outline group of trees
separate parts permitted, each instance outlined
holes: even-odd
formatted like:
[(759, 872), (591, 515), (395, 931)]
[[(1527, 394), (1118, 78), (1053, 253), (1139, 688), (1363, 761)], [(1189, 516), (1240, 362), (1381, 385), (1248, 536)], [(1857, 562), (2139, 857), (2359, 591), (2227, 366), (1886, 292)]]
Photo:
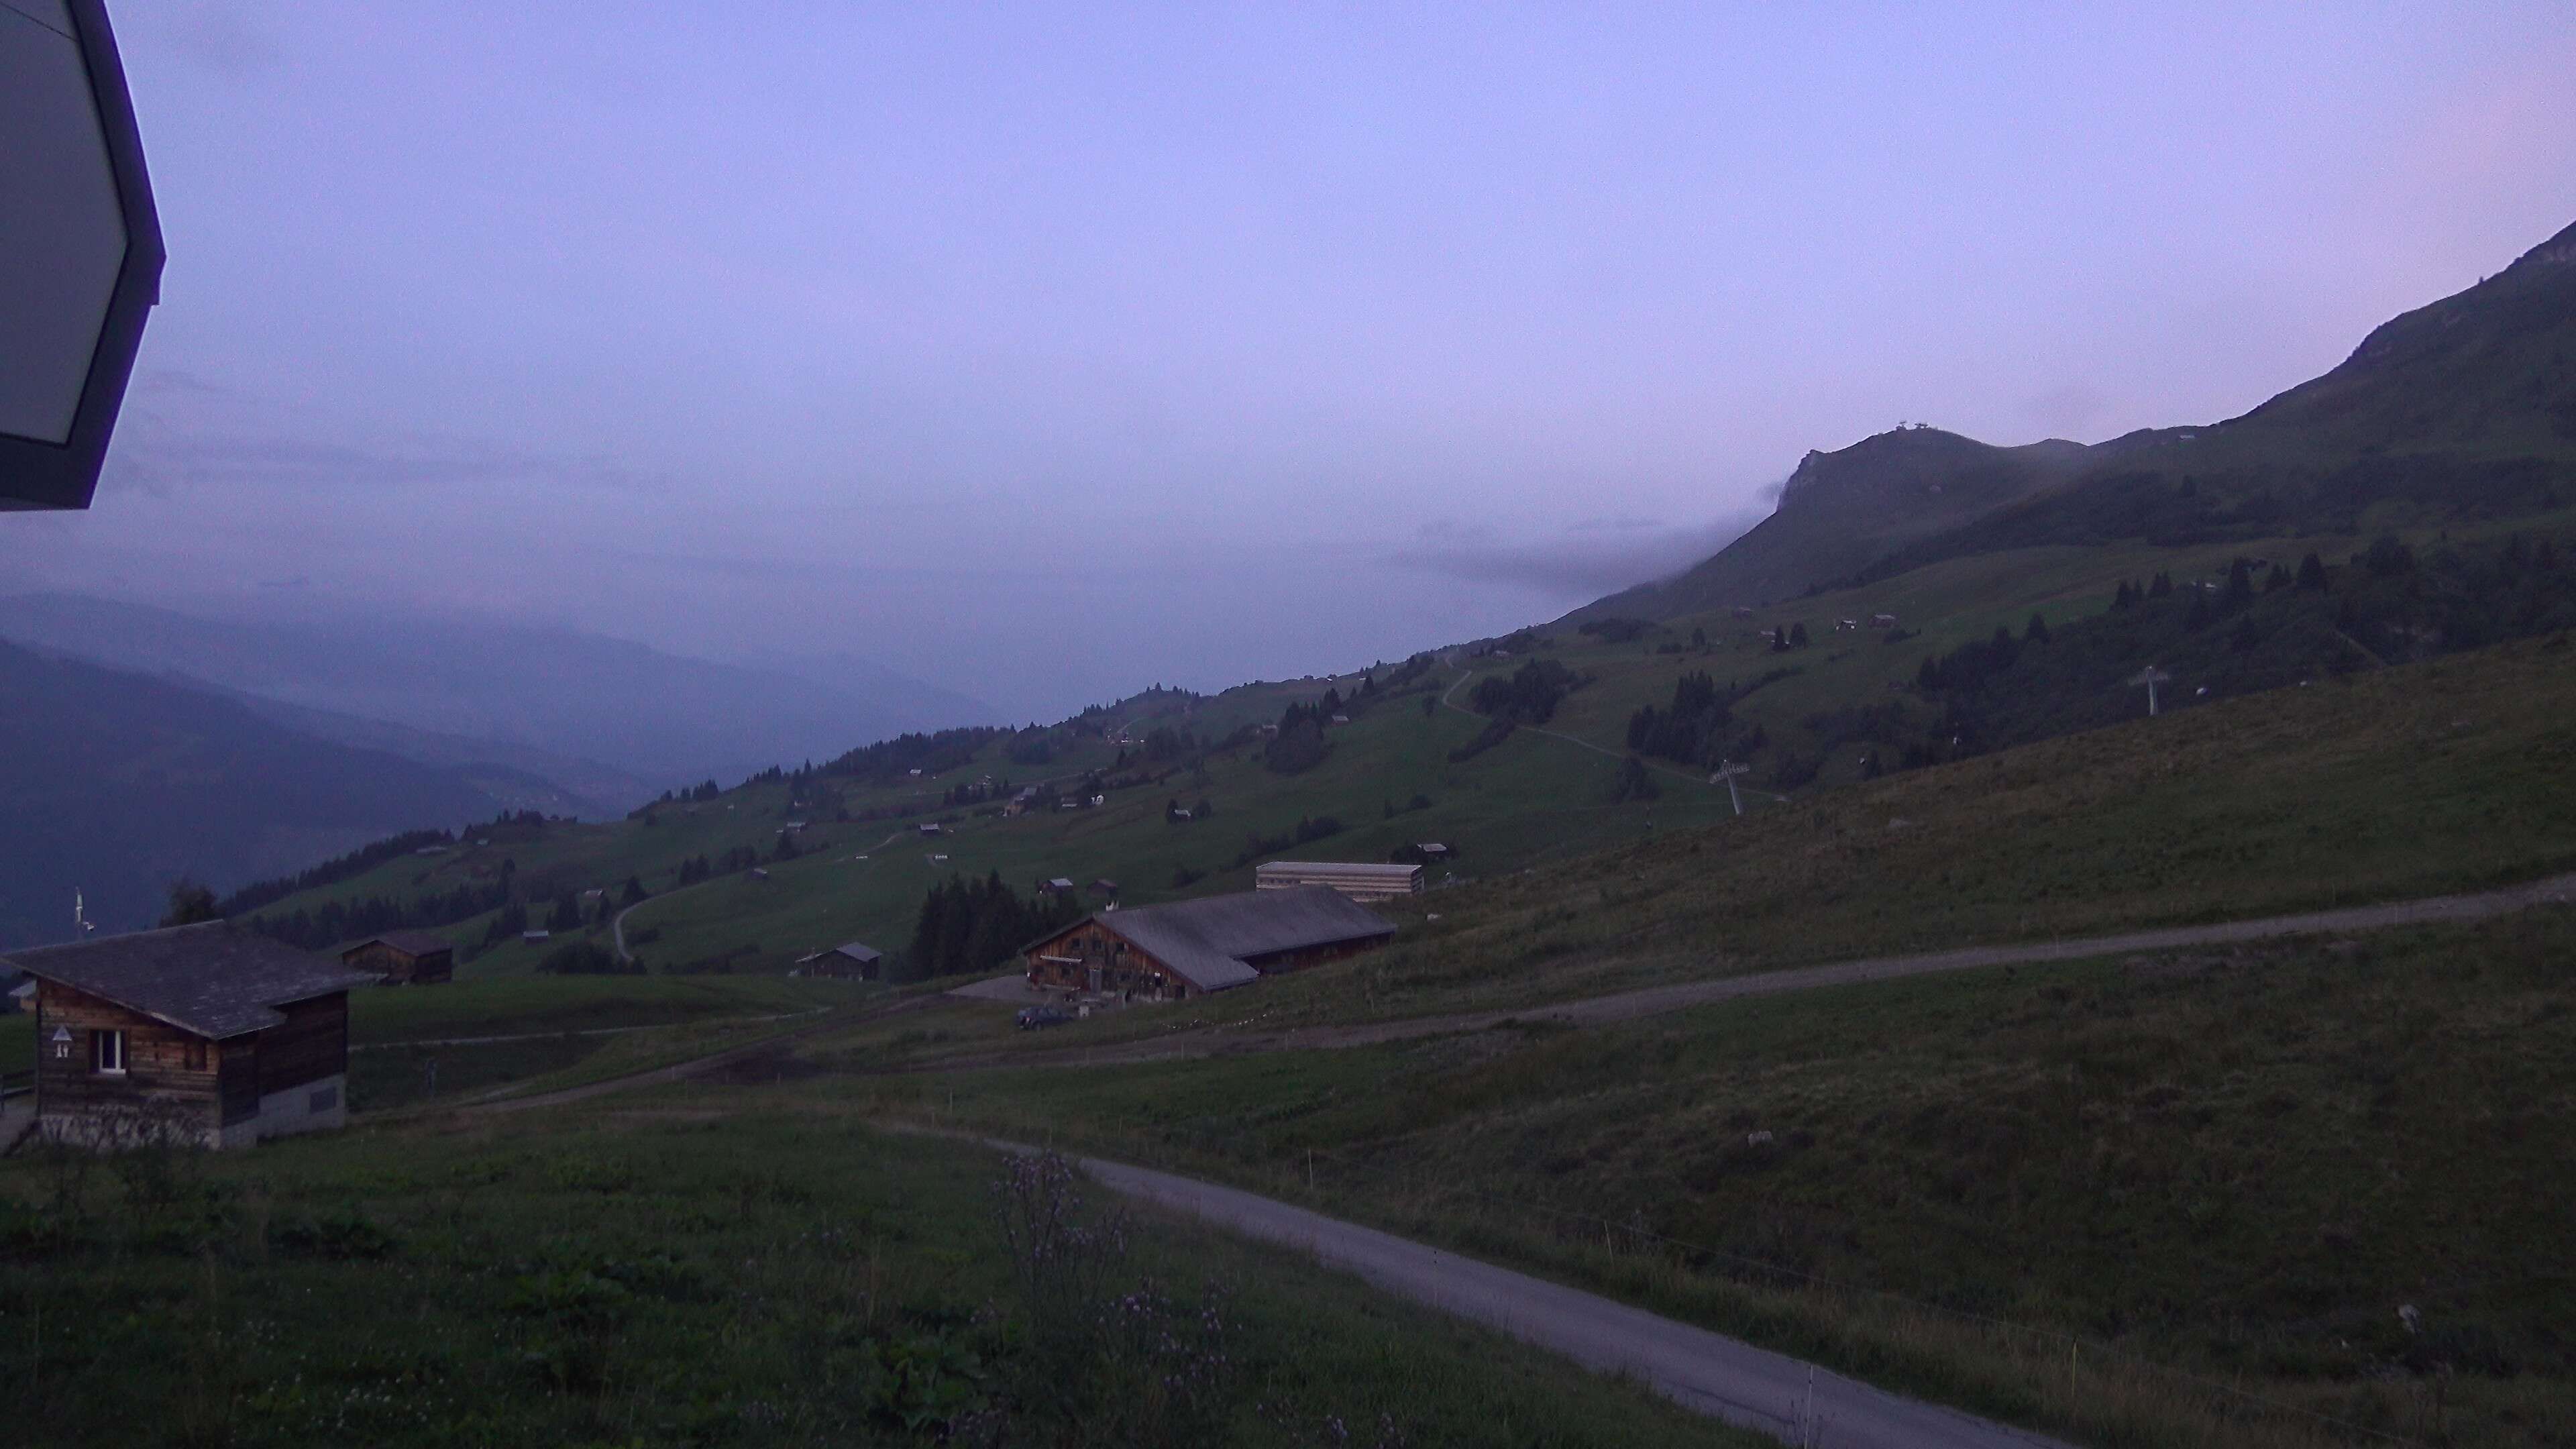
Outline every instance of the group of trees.
[(406, 900), (375, 896), (329, 901), (312, 908), (300, 907), (290, 913), (251, 916), (243, 923), (254, 932), (308, 950), (319, 950), (339, 942), (398, 930), (442, 928), (512, 904), (516, 865), (507, 858), (488, 882), (460, 884), (448, 891), (425, 894)]
[(1738, 729), (1732, 710), (1733, 703), (1757, 690), (1797, 671), (1774, 668), (1744, 687), (1731, 680), (1722, 690), (1706, 671), (1690, 671), (1677, 680), (1669, 707), (1644, 706), (1630, 716), (1626, 739), (1628, 749), (1644, 756), (1667, 759), (1692, 767), (1709, 768), (1724, 760), (1748, 760), (1769, 742), (1761, 725)]
[(2165, 573), (2119, 586), (2108, 612), (2051, 628), (2037, 619), (2016, 638), (2007, 629), (1923, 663), (1916, 685), (1945, 709), (1909, 762), (1955, 757), (2105, 724), (2143, 712), (2144, 698), (2127, 683), (2148, 663), (2162, 667), (2174, 680), (2164, 697), (2171, 702), (2238, 695), (2387, 663), (2427, 657), (2576, 625), (2576, 572), (2559, 540), (2514, 535), (2500, 541), (2413, 546), (2386, 535), (2336, 566), (2310, 552), (2295, 567), (2240, 556), (2217, 579), (2177, 581)]
[(1641, 759), (1634, 753), (1621, 760), (1605, 793), (1608, 802), (1614, 804), (1632, 801), (1650, 801), (1660, 797), (1661, 789)]
[(704, 854), (683, 859), (677, 870), (675, 888), (689, 886), (723, 874), (730, 874), (749, 869), (761, 863), (759, 853), (749, 846), (736, 846), (711, 859)]
[(1471, 706), (1479, 713), (1518, 724), (1545, 725), (1565, 695), (1588, 681), (1556, 660), (1530, 660), (1507, 676), (1490, 676), (1480, 679), (1470, 694)]
[(1041, 894), (1024, 900), (994, 872), (974, 883), (956, 875), (928, 891), (918, 914), (906, 963), (913, 979), (992, 970), (1009, 961), (1025, 942), (1082, 918), (1082, 908), (1076, 900)]
[(915, 732), (854, 749), (824, 764), (817, 773), (827, 776), (856, 777), (881, 785), (891, 784), (918, 768), (927, 777), (968, 764), (987, 742), (1009, 731), (987, 726), (948, 729), (926, 734)]

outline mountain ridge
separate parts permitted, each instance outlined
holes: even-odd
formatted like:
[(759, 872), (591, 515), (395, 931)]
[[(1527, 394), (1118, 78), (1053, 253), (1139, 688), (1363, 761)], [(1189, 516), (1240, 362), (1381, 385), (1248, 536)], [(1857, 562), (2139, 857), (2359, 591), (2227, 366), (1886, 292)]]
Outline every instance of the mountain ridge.
[(2479, 283), (2378, 324), (2338, 366), (2218, 423), (2141, 429), (2091, 446), (2054, 439), (2006, 447), (1919, 425), (1874, 435), (1837, 451), (1809, 451), (1784, 487), (1774, 513), (1731, 545), (1676, 576), (1607, 595), (1564, 616), (1571, 623), (1633, 614), (1650, 619), (1767, 603), (1828, 587), (1886, 578), (1946, 558), (2045, 544), (2087, 545), (2126, 539), (2176, 545), (2281, 532), (2359, 531), (2372, 518), (2481, 518), (2545, 511), (2576, 495), (2576, 225), (2568, 226)]

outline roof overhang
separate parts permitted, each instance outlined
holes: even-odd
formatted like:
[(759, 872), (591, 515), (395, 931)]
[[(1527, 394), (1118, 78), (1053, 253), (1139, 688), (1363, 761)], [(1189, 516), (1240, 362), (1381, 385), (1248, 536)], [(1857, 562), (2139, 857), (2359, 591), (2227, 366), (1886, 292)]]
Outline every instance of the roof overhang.
[(157, 302), (164, 259), (163, 241), (127, 85), (102, 0), (28, 0), (0, 7), (0, 131), (12, 139), (0, 152), (0, 208), (19, 223), (0, 230), (0, 510), (83, 509), (91, 502), (150, 309)]
[(207, 1040), (225, 1040), (252, 1034), (283, 1022), (286, 1017), (272, 1005), (263, 1004), (262, 1009), (273, 1019), (229, 1032), (211, 1032), (169, 1013), (135, 1001), (121, 998), (120, 994), (86, 982), (60, 976), (40, 968), (24, 968), (31, 977), (135, 1013)]

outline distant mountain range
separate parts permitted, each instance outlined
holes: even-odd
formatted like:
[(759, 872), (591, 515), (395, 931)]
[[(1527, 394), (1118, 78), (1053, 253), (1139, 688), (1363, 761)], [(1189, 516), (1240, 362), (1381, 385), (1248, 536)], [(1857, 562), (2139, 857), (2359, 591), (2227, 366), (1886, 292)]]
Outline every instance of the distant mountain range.
[(324, 618), (286, 623), (213, 618), (65, 593), (0, 597), (0, 639), (229, 692), (278, 723), (323, 738), (437, 764), (494, 763), (544, 776), (601, 811), (620, 811), (666, 788), (711, 777), (728, 781), (773, 765), (823, 757), (902, 732), (997, 719), (991, 705), (845, 656), (792, 669), (741, 666), (671, 655), (640, 644), (550, 628), (423, 618)]
[(2477, 286), (2382, 324), (2338, 367), (2227, 422), (2140, 431), (2093, 446), (2058, 440), (2003, 448), (1932, 428), (1904, 428), (1805, 458), (1784, 488), (1775, 513), (1724, 550), (1677, 576), (1620, 592), (1573, 612), (1572, 620), (1673, 618), (1890, 577), (1938, 560), (2036, 546), (2137, 542), (2175, 546), (2289, 534), (2371, 533), (2546, 512), (2576, 502), (2576, 226), (2571, 226)]
[(0, 948), (68, 938), (76, 890), (101, 931), (153, 925), (173, 879), (190, 875), (222, 890), (262, 876), (287, 872), (396, 831), (492, 818), (505, 808), (565, 813), (577, 802), (545, 779), (497, 765), (429, 765), (382, 752), (345, 747), (284, 728), (237, 700), (180, 684), (0, 644), (0, 918)]

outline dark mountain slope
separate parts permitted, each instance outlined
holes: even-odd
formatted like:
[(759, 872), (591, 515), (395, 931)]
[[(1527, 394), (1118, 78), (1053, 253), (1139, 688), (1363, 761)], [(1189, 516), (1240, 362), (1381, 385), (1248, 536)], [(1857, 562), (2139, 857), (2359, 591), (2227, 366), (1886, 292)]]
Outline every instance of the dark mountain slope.
[(2576, 226), (2470, 289), (2380, 325), (2339, 367), (2218, 426), (2136, 433), (2094, 449), (2097, 461), (2071, 483), (1895, 549), (1856, 577), (1881, 579), (1936, 560), (2041, 544), (2087, 544), (2132, 539), (2179, 546), (2296, 533), (2369, 533), (2527, 516), (2576, 502)]
[(1958, 527), (2075, 476), (2091, 454), (2083, 445), (2056, 439), (2004, 449), (1941, 430), (1918, 426), (1876, 435), (1837, 452), (1809, 452), (1785, 486), (1774, 514), (1715, 556), (1677, 577), (1625, 591), (1577, 611), (1575, 619), (1621, 617), (1665, 618), (1739, 604), (1752, 605), (1801, 594), (1818, 581), (1852, 574), (1905, 545)]
[(2001, 449), (1925, 428), (1881, 435), (1834, 454), (1809, 453), (1769, 520), (1687, 574), (1606, 598), (1571, 616), (1664, 618), (1896, 575), (1938, 560), (2041, 545), (2087, 545), (2133, 540), (2174, 547), (2293, 533), (2350, 533), (2519, 517), (2576, 503), (2576, 227), (2570, 227), (2475, 287), (2383, 323), (2337, 368), (2225, 423), (2140, 431), (2090, 448), (2056, 441)]
[[(85, 894), (90, 919), (105, 931), (152, 925), (171, 879), (190, 873), (220, 889), (305, 864), (402, 829), (461, 824), (498, 813), (499, 803), (459, 771), (338, 746), (282, 729), (235, 701), (175, 684), (0, 644), (0, 947), (60, 940), (69, 935), (75, 889)], [(506, 787), (523, 797), (546, 788), (540, 781), (516, 779)]]
[(2572, 225), (2498, 274), (2461, 293), (2398, 317), (2375, 329), (2343, 364), (2323, 376), (2287, 391), (2223, 428), (2252, 442), (2285, 432), (2348, 452), (2454, 450), (2565, 455), (2576, 452), (2576, 225)]
[[(0, 599), (0, 637), (125, 668), (197, 680), (285, 705), (396, 724), (409, 730), (499, 742), (600, 764), (652, 783), (644, 793), (710, 776), (734, 778), (902, 732), (994, 719), (992, 706), (857, 661), (837, 660), (805, 677), (784, 668), (756, 668), (672, 655), (632, 642), (534, 626), (413, 616), (319, 618), (290, 621), (220, 619), (77, 595), (33, 594)], [(391, 734), (369, 744), (404, 752), (408, 741)]]

